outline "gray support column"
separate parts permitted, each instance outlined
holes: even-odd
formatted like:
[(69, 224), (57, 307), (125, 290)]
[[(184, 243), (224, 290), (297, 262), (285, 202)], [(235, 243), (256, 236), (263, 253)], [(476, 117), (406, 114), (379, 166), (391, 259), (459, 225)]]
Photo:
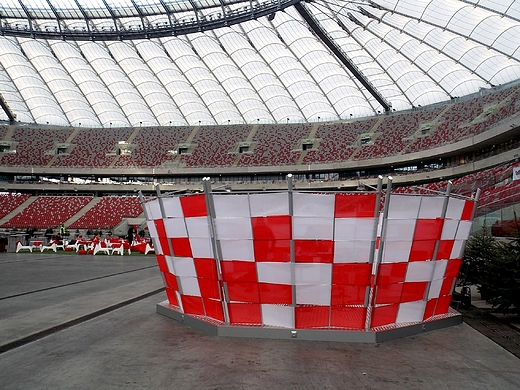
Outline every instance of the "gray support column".
[(222, 256), (221, 248), (219, 243), (214, 222), (216, 215), (212, 194), (210, 178), (205, 176), (202, 180), (205, 197), (208, 216), (208, 225), (210, 233), (213, 252), (216, 265), (218, 281), (220, 286), (219, 290), (219, 294), (223, 310), (225, 323), (229, 324), (229, 315), (227, 303), (229, 302), (229, 296), (227, 292), (227, 287), (223, 281), (222, 278), (221, 264)]
[[(385, 196), (385, 201), (383, 209), (383, 214), (381, 224), (381, 232), (378, 251), (377, 256), (373, 263), (372, 272), (373, 283), (371, 287), (371, 291), (368, 305), (365, 326), (366, 329), (370, 329), (370, 325), (375, 296), (376, 292), (375, 289), (375, 284), (377, 279), (378, 269), (379, 264), (382, 262), (382, 259), (384, 247), (384, 240), (386, 235), (387, 223), (392, 185), (393, 178), (390, 175), (388, 178), (386, 191)], [(378, 180), (378, 189), (381, 187), (382, 190), (382, 180), (380, 186)]]
[[(290, 246), (290, 251), (291, 273), (292, 299), (292, 306), (295, 307), (296, 305), (296, 289), (295, 282), (296, 284), (295, 271), (295, 247), (294, 240), (291, 233)], [(291, 232), (295, 231), (294, 230), (292, 225), (293, 223), (294, 208), (293, 197), (293, 181), (292, 174), (288, 174), (287, 177), (288, 193), (288, 197), (289, 215), (291, 219)]]
[[(157, 197), (160, 209), (161, 215), (161, 219), (165, 220), (166, 216), (163, 200), (163, 197), (160, 192), (159, 184), (155, 185)], [(177, 275), (175, 271), (175, 269), (173, 269), (179, 290), (179, 294), (183, 294), (182, 288), (182, 284), (180, 279)], [(168, 246), (170, 254), (170, 257), (173, 257), (173, 249), (172, 245), (171, 240), (167, 238)], [(184, 313), (184, 310), (182, 306), (182, 302), (179, 298), (179, 306), (182, 310)], [(172, 261), (172, 265), (174, 268), (174, 266)]]

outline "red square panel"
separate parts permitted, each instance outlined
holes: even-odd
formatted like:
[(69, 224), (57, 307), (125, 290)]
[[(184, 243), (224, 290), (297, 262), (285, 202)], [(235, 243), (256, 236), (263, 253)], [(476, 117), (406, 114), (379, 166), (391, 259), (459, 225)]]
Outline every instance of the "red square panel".
[(295, 250), (295, 262), (316, 263), (333, 263), (333, 254), (334, 242), (330, 240), (294, 240)]
[(184, 314), (205, 315), (205, 313), (201, 297), (186, 295), (181, 295), (181, 299), (183, 307)]
[(212, 258), (194, 258), (194, 263), (197, 275), (197, 277), (207, 279), (218, 280), (217, 270), (216, 265), (216, 260)]
[(449, 311), (449, 309), (452, 297), (451, 295), (450, 295), (438, 298), (438, 300), (437, 305), (436, 305), (434, 314), (436, 315), (445, 314)]
[(201, 296), (204, 298), (220, 299), (220, 293), (219, 282), (216, 280), (198, 278), (199, 290), (200, 288)]
[(444, 221), (443, 219), (438, 218), (436, 219), (417, 219), (416, 226), (414, 236), (414, 240), (438, 240), (440, 239)]
[(290, 262), (290, 240), (254, 240), (253, 242), (255, 258), (255, 261), (260, 262)]
[(224, 316), (223, 312), (222, 303), (220, 300), (209, 299), (207, 298), (203, 298), (203, 302), (206, 314), (206, 316), (220, 321), (224, 321)]
[(439, 244), (439, 246), (437, 254), (437, 260), (442, 260), (449, 259), (451, 255), (452, 249), (454, 244), (454, 240), (441, 240)]
[(424, 241), (413, 241), (410, 253), (409, 261), (421, 261), (432, 260), (434, 252), (436, 241), (434, 240), (426, 240)]
[(191, 245), (190, 244), (189, 238), (185, 237), (181, 237), (183, 238), (170, 238), (171, 242), (173, 251), (174, 252), (174, 256), (179, 257), (192, 257)]
[(156, 255), (156, 259), (158, 264), (159, 270), (162, 272), (169, 272), (165, 257), (164, 255)]
[(383, 263), (378, 266), (377, 284), (386, 284), (404, 282), (407, 269), (408, 263)]
[(402, 294), (400, 302), (411, 302), (413, 301), (424, 300), (425, 294), (428, 284), (428, 282), (424, 282), (405, 282), (403, 287)]
[(295, 309), (295, 327), (298, 329), (303, 329), (323, 327), (327, 327), (329, 324), (330, 306), (297, 306)]
[(254, 324), (261, 325), (261, 311), (260, 304), (228, 303), (228, 309), (230, 321), (231, 324)]
[(166, 288), (165, 290), (169, 304), (176, 306), (179, 306), (176, 293), (174, 292), (176, 291), (169, 288)]
[(434, 314), (435, 307), (437, 303), (438, 299), (436, 298), (435, 298), (427, 301), (425, 309), (425, 312), (423, 317), (423, 321), (428, 319), (432, 317)]
[(260, 303), (259, 288), (258, 283), (240, 282), (228, 282), (227, 287), (229, 299), (232, 301), (241, 302)]
[(336, 194), (335, 199), (335, 218), (345, 218), (368, 217), (374, 217), (375, 213), (376, 194), (353, 194), (349, 195), (341, 194)]
[(372, 268), (372, 264), (365, 263), (361, 264), (351, 263), (334, 263), (332, 266), (332, 284), (341, 284), (362, 286), (366, 286), (370, 284), (371, 272)]
[(462, 264), (462, 259), (457, 259), (455, 260), (449, 260), (447, 266), (444, 277), (458, 277), (459, 271)]
[(347, 328), (352, 329), (365, 329), (366, 312), (366, 308), (362, 307), (338, 307), (332, 306), (331, 311), (331, 326)]
[(465, 220), (467, 221), (471, 220), (471, 217), (473, 213), (473, 209), (475, 205), (476, 204), (472, 201), (466, 200), (465, 203), (462, 214), (461, 219), (461, 220)]
[(162, 219), (160, 220), (154, 220), (154, 222), (157, 232), (159, 241), (164, 255), (171, 255), (167, 238), (164, 224)]
[(331, 291), (331, 304), (336, 306), (351, 305), (362, 305), (365, 303), (365, 299), (367, 287), (366, 286), (344, 285), (337, 285), (333, 284)]
[(374, 328), (395, 323), (399, 306), (397, 303), (392, 305), (381, 306), (373, 308), (371, 319), (371, 328)]
[(375, 303), (379, 304), (400, 303), (401, 297), (403, 287), (403, 283), (395, 283), (393, 284), (378, 284), (376, 291), (376, 298)]
[(258, 283), (259, 288), (260, 302), (264, 304), (292, 304), (293, 301), (292, 296), (292, 286), (283, 284), (263, 283)]
[(255, 262), (239, 261), (221, 261), (221, 268), (223, 276), (223, 280), (226, 281), (255, 282), (258, 281)]
[(207, 216), (206, 202), (204, 194), (195, 195), (187, 196), (180, 197), (180, 201), (183, 212), (185, 218), (194, 217)]
[(449, 277), (444, 279), (441, 288), (439, 295), (441, 297), (449, 295), (451, 296), (452, 292), (453, 292), (454, 286), (456, 279), (455, 277)]
[(277, 239), (288, 240), (292, 239), (291, 228), (291, 216), (268, 216), (266, 217), (253, 217), (252, 222), (253, 238), (261, 240), (273, 240)]
[(176, 291), (178, 291), (179, 290), (177, 281), (176, 276), (168, 272), (165, 272), (164, 275), (165, 280), (167, 287)]

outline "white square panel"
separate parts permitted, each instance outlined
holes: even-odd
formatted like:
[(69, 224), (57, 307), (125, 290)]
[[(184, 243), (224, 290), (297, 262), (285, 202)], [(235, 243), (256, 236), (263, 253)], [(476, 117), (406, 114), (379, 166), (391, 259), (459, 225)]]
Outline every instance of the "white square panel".
[(411, 241), (393, 241), (389, 242), (385, 242), (383, 250), (382, 261), (383, 263), (402, 262), (408, 262), (410, 254), (412, 243)]
[(320, 305), (329, 306), (331, 301), (331, 285), (296, 285), (296, 304), (303, 304)]
[(192, 252), (192, 256), (195, 258), (213, 258), (213, 250), (211, 240), (210, 238), (201, 238), (193, 237), (195, 238), (190, 237), (189, 239)]
[(373, 218), (335, 218), (334, 239), (336, 241), (349, 241), (353, 240), (360, 241), (373, 241), (375, 238), (377, 220)]
[(163, 206), (166, 218), (183, 218), (184, 216), (182, 208), (179, 197), (175, 197), (171, 198), (162, 198)]
[(208, 217), (204, 216), (205, 217), (194, 217), (186, 218), (185, 221), (187, 229), (188, 235), (189, 237), (206, 238), (210, 237), (208, 222)]
[(334, 256), (333, 263), (369, 263), (372, 247), (372, 242), (366, 241), (334, 241)]
[(334, 215), (335, 195), (323, 194), (317, 194), (301, 193), (295, 192), (293, 195), (293, 216), (322, 217), (333, 217)]
[(144, 206), (145, 211), (147, 220), (160, 219), (163, 217), (161, 211), (158, 199), (153, 200), (145, 203)]
[(151, 235), (152, 242), (155, 252), (155, 254), (159, 255), (163, 255), (164, 253), (162, 249), (162, 247), (158, 238), (156, 237), (152, 237)]
[(258, 282), (262, 282), (280, 284), (292, 284), (292, 263), (280, 263), (260, 262), (256, 263)]
[(297, 263), (294, 265), (295, 269), (295, 285), (306, 285), (331, 284), (332, 273), (332, 264), (314, 263)]
[(223, 260), (235, 260), (254, 261), (254, 257), (253, 240), (221, 240), (220, 245), (222, 253)]
[(252, 217), (262, 216), (289, 215), (289, 210), (288, 193), (263, 193), (259, 194), (249, 194), (251, 215)]
[(439, 260), (434, 262), (435, 266), (433, 277), (432, 279), (435, 280), (439, 280), (444, 278), (444, 277), (448, 262), (448, 260)]
[(289, 328), (293, 329), (295, 327), (294, 318), (294, 308), (290, 306), (277, 305), (267, 304), (262, 304), (261, 306), (262, 320), (263, 324), (270, 326), (275, 326), (280, 327)]
[(442, 287), (443, 281), (443, 279), (436, 279), (431, 282), (429, 291), (428, 292), (428, 296), (427, 300), (440, 297), (440, 292)]
[(163, 220), (167, 237), (170, 238), (187, 237), (187, 233), (184, 218), (165, 218)]
[(403, 303), (399, 305), (398, 314), (397, 313), (396, 323), (422, 322), (426, 305), (426, 301), (417, 301), (413, 302), (409, 302)]
[(215, 221), (216, 229), (216, 233), (217, 239), (221, 240), (230, 239), (252, 239), (252, 233), (251, 218), (216, 218)]
[(432, 219), (441, 218), (443, 206), (446, 199), (445, 197), (437, 196), (422, 196), (421, 199), (419, 214), (419, 219)]
[(453, 247), (451, 252), (450, 259), (461, 259), (463, 255), (464, 247), (466, 241), (464, 240), (455, 240)]
[(293, 239), (318, 239), (333, 240), (333, 228), (334, 218), (330, 217), (329, 218), (309, 217), (293, 217)]
[(193, 258), (177, 257), (172, 257), (173, 262), (176, 276), (184, 276), (197, 277), (197, 275), (195, 267)]
[(213, 198), (216, 216), (217, 218), (226, 217), (250, 217), (249, 202), (249, 198), (247, 194), (242, 194), (240, 195), (214, 195)]
[(471, 231), (472, 223), (471, 221), (460, 221), (458, 226), (457, 231), (455, 238), (457, 240), (467, 240)]
[(183, 295), (199, 296), (200, 297), (201, 295), (199, 286), (197, 278), (186, 276), (182, 276), (177, 278), (180, 289)]
[(451, 240), (455, 239), (456, 234), (459, 220), (445, 219), (443, 225), (443, 227), (441, 235), (441, 240)]
[(390, 202), (388, 216), (389, 219), (416, 219), (418, 215), (421, 197), (417, 196), (411, 196), (391, 194), (390, 198)]
[(408, 263), (407, 271), (405, 279), (405, 282), (428, 281), (430, 281), (432, 277), (434, 268), (436, 263), (432, 261), (417, 261)]
[(463, 210), (465, 205), (465, 201), (461, 199), (453, 198), (449, 198), (448, 206), (446, 214), (446, 218), (458, 220), (460, 220), (462, 215)]
[(165, 256), (165, 258), (168, 270), (170, 273), (176, 275), (174, 262), (173, 261), (173, 257), (171, 256)]
[(386, 234), (384, 238), (384, 242), (393, 241), (412, 241), (414, 236), (416, 220), (399, 219), (388, 219), (387, 222)]
[(147, 223), (148, 230), (150, 235), (150, 237), (155, 238), (159, 237), (158, 236), (156, 228), (155, 223), (153, 220), (148, 220)]

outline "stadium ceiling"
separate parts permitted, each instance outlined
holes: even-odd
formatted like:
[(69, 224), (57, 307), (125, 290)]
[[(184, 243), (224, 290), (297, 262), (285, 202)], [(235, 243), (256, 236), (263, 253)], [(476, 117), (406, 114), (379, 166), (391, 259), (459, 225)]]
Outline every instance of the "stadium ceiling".
[(2, 0), (0, 9), (0, 120), (66, 126), (109, 127), (134, 126), (205, 125), (306, 122), (350, 119), (443, 102), (520, 79), (520, 2), (497, 0), (477, 1), (435, 0), (351, 1), (335, 0)]

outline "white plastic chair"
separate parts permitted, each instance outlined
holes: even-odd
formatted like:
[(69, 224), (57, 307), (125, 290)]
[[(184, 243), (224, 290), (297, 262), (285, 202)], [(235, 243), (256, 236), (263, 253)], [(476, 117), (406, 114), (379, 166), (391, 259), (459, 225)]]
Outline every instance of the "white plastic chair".
[(118, 243), (120, 244), (114, 243), (112, 243), (111, 252), (112, 256), (115, 253), (119, 253), (122, 257), (124, 254), (124, 247), (123, 243)]
[(145, 255), (146, 255), (150, 252), (156, 253), (155, 252), (154, 246), (153, 248), (150, 244), (150, 243), (147, 243), (145, 249)]
[(51, 245), (43, 245), (40, 247), (40, 251), (43, 252), (45, 251), (43, 250), (54, 250), (52, 251), (56, 252), (56, 243), (53, 242)]
[(28, 246), (22, 245), (23, 244), (19, 241), (18, 241), (16, 249), (16, 253), (17, 253), (21, 250), (27, 250), (31, 252), (32, 254), (32, 249), (33, 249), (32, 245), (26, 245)]
[[(97, 242), (93, 249), (93, 255), (95, 255), (100, 252), (102, 252), (108, 255), (110, 255), (110, 248), (103, 242)], [(104, 244), (106, 245), (103, 245)]]

